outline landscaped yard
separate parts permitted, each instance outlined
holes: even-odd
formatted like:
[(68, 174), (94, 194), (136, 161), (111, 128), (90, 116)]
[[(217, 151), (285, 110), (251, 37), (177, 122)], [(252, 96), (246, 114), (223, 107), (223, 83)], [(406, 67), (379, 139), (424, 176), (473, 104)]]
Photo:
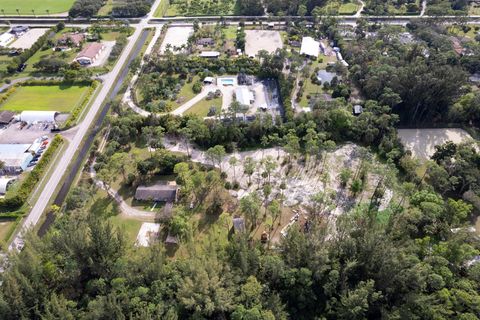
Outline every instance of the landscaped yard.
[(118, 227), (126, 237), (127, 243), (132, 244), (136, 242), (137, 235), (143, 222), (120, 215), (119, 215), (108, 218), (113, 226)]
[(50, 86), (23, 86), (17, 87), (15, 92), (2, 104), (0, 105), (0, 109), (15, 111), (31, 110), (36, 111), (40, 111), (44, 110), (49, 111), (70, 112), (77, 104), (81, 103), (90, 86), (80, 86), (76, 85), (72, 86), (66, 85), (52, 85)]
[(17, 8), (20, 15), (44, 15), (67, 12), (70, 9), (74, 2), (74, 0), (26, 0), (22, 1), (14, 0), (0, 0), (0, 9), (4, 14), (9, 15), (17, 15)]
[(212, 106), (216, 107), (217, 113), (221, 111), (222, 105), (222, 98), (216, 98), (210, 100), (204, 99), (199, 102), (186, 111), (185, 114), (194, 114), (199, 116), (200, 117), (205, 117), (207, 116), (209, 111)]

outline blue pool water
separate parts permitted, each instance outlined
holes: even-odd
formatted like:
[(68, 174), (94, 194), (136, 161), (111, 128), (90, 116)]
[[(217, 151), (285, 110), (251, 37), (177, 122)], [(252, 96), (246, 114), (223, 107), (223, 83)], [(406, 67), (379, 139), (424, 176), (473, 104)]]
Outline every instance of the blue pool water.
[(234, 79), (228, 78), (224, 78), (226, 79), (221, 79), (221, 83), (224, 85), (233, 85), (234, 83)]

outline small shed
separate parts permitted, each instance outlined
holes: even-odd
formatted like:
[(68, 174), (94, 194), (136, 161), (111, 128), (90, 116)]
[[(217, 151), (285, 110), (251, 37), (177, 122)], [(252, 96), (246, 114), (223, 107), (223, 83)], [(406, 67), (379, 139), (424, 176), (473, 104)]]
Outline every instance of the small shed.
[(205, 85), (206, 84), (213, 84), (215, 80), (215, 78), (213, 77), (205, 77), (203, 81)]
[(157, 184), (150, 186), (140, 186), (136, 189), (135, 196), (135, 200), (146, 201), (150, 201), (173, 202), (177, 202), (177, 197), (178, 189), (177, 185), (173, 182), (168, 184)]
[(207, 58), (218, 58), (220, 56), (220, 52), (216, 51), (204, 51), (200, 53), (200, 57)]
[(363, 108), (362, 106), (357, 104), (358, 105), (354, 105), (353, 108), (353, 114), (357, 116), (361, 114), (363, 112)]
[(166, 241), (165, 239), (165, 244), (170, 245), (178, 245), (178, 241), (179, 242), (177, 237), (175, 236), (173, 236), (169, 233), (167, 236)]
[(9, 111), (5, 110), (1, 112), (0, 113), (0, 124), (6, 124), (10, 123), (13, 118), (14, 118), (15, 114), (16, 113)]

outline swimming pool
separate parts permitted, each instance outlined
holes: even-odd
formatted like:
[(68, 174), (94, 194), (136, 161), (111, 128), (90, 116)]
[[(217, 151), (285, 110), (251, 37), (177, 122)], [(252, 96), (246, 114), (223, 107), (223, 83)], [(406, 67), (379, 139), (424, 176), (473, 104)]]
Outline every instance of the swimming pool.
[(232, 78), (224, 78), (220, 80), (222, 85), (234, 85), (234, 79)]

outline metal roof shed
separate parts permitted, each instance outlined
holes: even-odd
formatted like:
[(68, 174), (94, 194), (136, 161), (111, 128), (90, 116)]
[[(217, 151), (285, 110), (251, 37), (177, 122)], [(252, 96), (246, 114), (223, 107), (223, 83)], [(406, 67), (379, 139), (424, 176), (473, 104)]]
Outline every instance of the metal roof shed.
[(30, 123), (39, 122), (55, 122), (55, 118), (58, 113), (57, 111), (24, 111), (18, 116), (18, 120), (24, 122)]
[(300, 53), (308, 56), (318, 58), (318, 57), (320, 53), (320, 44), (317, 40), (316, 42), (312, 37), (303, 37), (301, 46)]

